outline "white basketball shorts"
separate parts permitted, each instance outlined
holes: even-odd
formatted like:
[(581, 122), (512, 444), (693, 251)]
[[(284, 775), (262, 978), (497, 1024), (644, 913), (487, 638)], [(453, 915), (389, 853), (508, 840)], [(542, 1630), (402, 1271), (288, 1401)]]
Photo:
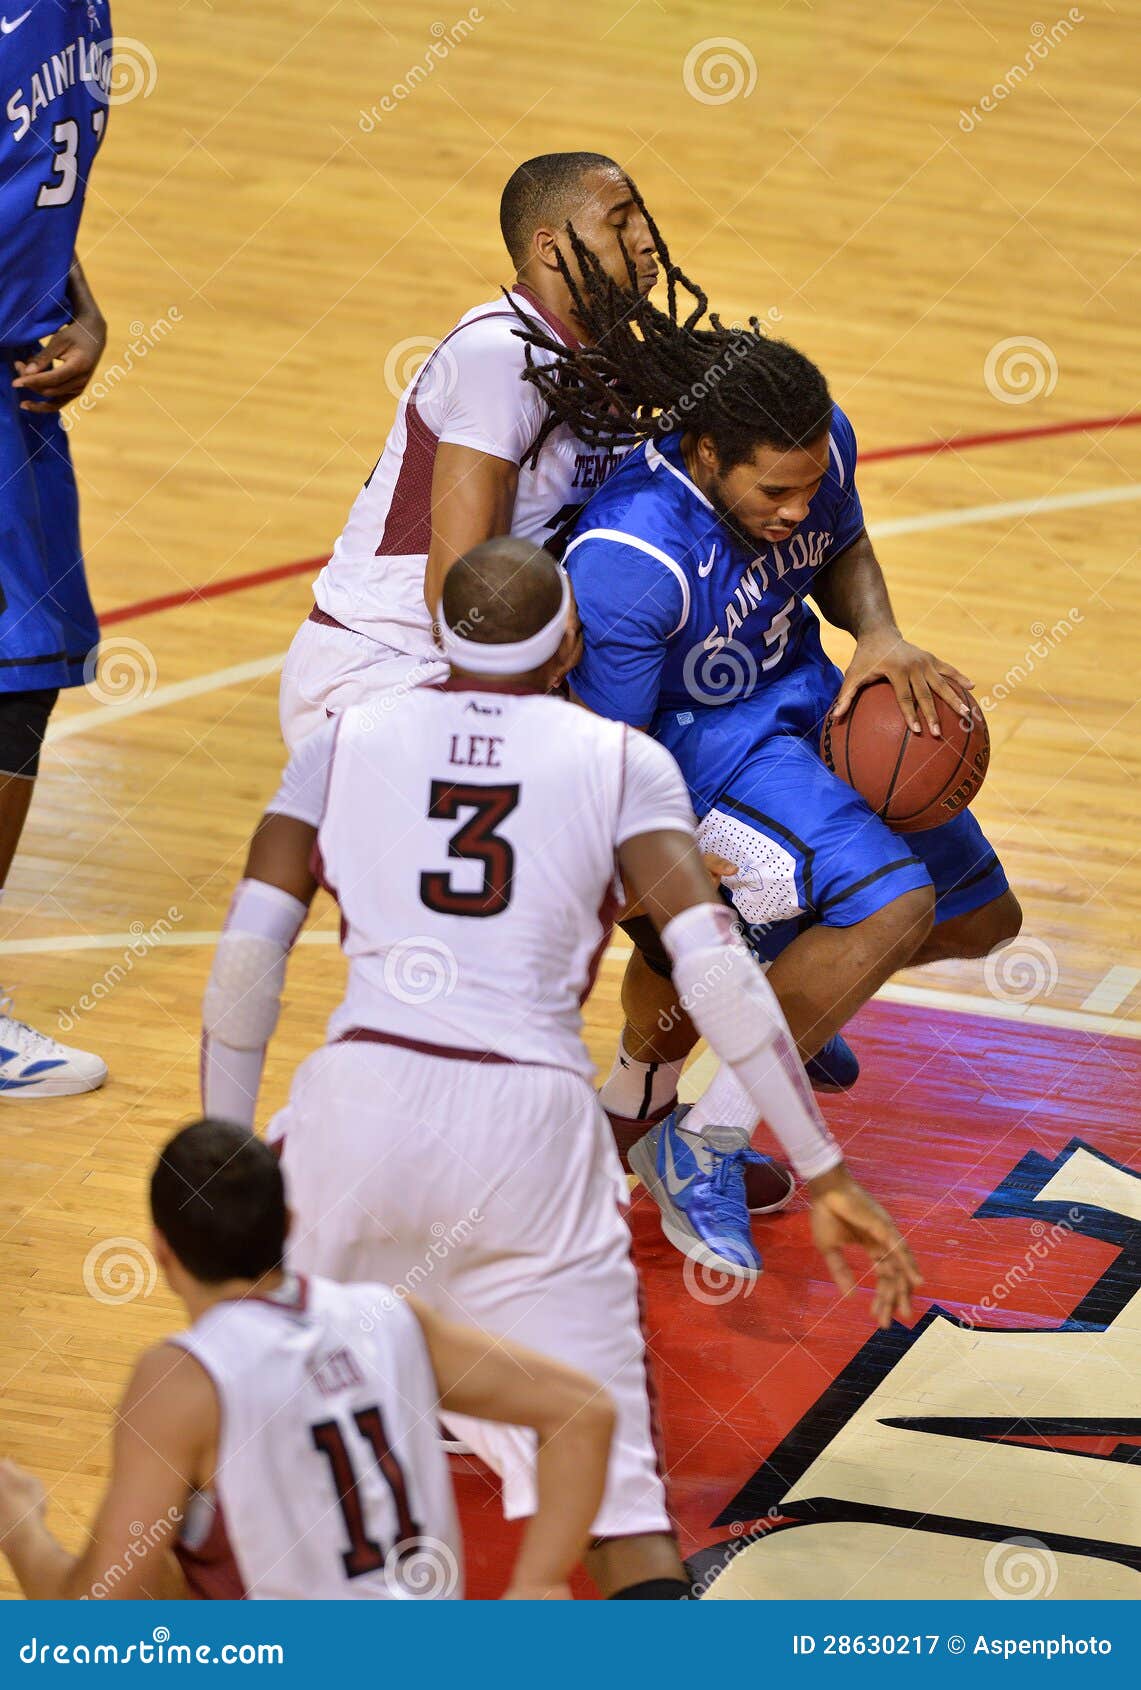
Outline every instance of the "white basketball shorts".
[(422, 656), (417, 658), (351, 629), (310, 619), (301, 624), (285, 657), (279, 692), (279, 717), (282, 735), (289, 752), (315, 729), (348, 706), (374, 700), (378, 711), (386, 709), (385, 699), (396, 699), (412, 687), (434, 683), (448, 674), (445, 660)]
[[(443, 1058), (390, 1044), (344, 1042), (325, 1046), (306, 1060), (295, 1075), (289, 1100), (270, 1125), (269, 1139), (283, 1141), (283, 1166), (294, 1222), (288, 1255), (291, 1268), (344, 1281), (380, 1281), (421, 1298), (442, 1313), (557, 1358), (601, 1382), (615, 1402), (617, 1422), (604, 1501), (592, 1529), (601, 1538), (671, 1530), (658, 1458), (636, 1280), (623, 1208), (629, 1196), (608, 1126), (587, 1079), (564, 1069)], [(456, 1431), (502, 1479), (504, 1512), (509, 1519), (535, 1511), (533, 1432), (451, 1416)]]

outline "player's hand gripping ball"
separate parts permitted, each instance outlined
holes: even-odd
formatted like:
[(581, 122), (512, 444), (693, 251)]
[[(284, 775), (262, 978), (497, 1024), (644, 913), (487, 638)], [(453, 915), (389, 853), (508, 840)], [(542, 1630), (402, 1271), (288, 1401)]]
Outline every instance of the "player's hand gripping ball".
[(989, 734), (983, 712), (971, 693), (952, 683), (970, 708), (969, 716), (962, 715), (940, 696), (933, 694), (942, 736), (911, 732), (903, 718), (892, 683), (878, 678), (860, 689), (846, 715), (837, 722), (831, 710), (823, 726), (819, 751), (827, 767), (861, 794), (871, 808), (897, 832), (905, 834), (935, 828), (970, 806), (987, 774), (990, 752)]

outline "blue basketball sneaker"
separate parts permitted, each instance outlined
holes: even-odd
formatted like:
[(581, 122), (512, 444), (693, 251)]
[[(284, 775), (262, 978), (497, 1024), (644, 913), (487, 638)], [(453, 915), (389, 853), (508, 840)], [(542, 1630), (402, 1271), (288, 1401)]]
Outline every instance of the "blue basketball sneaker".
[(814, 1056), (804, 1062), (805, 1070), (814, 1090), (829, 1092), (844, 1091), (851, 1088), (859, 1077), (860, 1065), (855, 1053), (840, 1033), (835, 1033)]
[(680, 1252), (698, 1263), (750, 1280), (762, 1270), (762, 1259), (752, 1240), (745, 1191), (745, 1167), (763, 1160), (751, 1147), (745, 1130), (729, 1126), (711, 1126), (702, 1134), (685, 1131), (682, 1123), (690, 1106), (682, 1105), (651, 1129), (628, 1152), (629, 1165), (659, 1207), (663, 1233)]

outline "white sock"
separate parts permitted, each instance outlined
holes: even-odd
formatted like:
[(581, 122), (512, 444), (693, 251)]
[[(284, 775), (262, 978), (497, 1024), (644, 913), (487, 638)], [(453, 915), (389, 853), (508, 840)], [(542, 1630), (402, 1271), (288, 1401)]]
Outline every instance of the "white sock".
[(599, 1093), (599, 1099), (604, 1109), (613, 1114), (636, 1120), (645, 1118), (676, 1098), (678, 1082), (685, 1058), (675, 1062), (642, 1062), (631, 1057), (625, 1049), (624, 1039), (620, 1039), (615, 1061), (610, 1074)]
[(756, 1106), (728, 1066), (722, 1063), (703, 1094), (693, 1105), (684, 1122), (684, 1130), (702, 1134), (707, 1127), (716, 1125), (737, 1127), (746, 1131), (751, 1137), (758, 1125)]

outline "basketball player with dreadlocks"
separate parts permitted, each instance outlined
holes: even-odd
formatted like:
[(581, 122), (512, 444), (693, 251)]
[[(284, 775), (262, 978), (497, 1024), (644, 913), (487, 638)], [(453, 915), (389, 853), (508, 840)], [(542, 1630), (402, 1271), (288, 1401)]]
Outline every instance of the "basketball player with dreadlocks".
[(619, 460), (612, 452), (595, 450), (550, 416), (539, 392), (521, 379), (526, 357), (518, 322), (545, 330), (553, 346), (565, 351), (580, 343), (567, 280), (577, 264), (562, 232), (572, 217), (582, 246), (617, 288), (648, 292), (659, 275), (644, 209), (623, 169), (604, 154), (577, 152), (542, 155), (519, 166), (503, 189), (499, 222), (516, 277), (507, 295), (470, 309), (428, 358), (403, 396), (381, 457), (355, 501), (331, 559), (314, 582), (315, 605), (293, 640), (282, 673), (279, 719), (289, 748), (346, 706), (384, 690), (440, 680), (446, 669), (433, 636), (433, 619), (447, 568), (474, 544), (510, 533), (556, 549), (572, 516)]
[[(971, 685), (956, 669), (903, 638), (868, 535), (855, 482), (856, 436), (818, 369), (791, 346), (705, 316), (706, 297), (677, 270), (650, 222), (668, 284), (668, 311), (621, 292), (568, 231), (582, 282), (566, 277), (589, 343), (531, 367), (527, 375), (568, 427), (599, 446), (639, 443), (581, 516), (564, 554), (582, 622), (584, 654), (569, 679), (577, 699), (600, 714), (646, 729), (671, 750), (683, 771), (699, 821), (701, 846), (736, 865), (722, 883), (780, 1002), (802, 1055), (849, 1085), (859, 1068), (838, 1030), (897, 968), (948, 958), (980, 958), (1017, 935), (1022, 915), (997, 858), (969, 811), (934, 830), (900, 838), (824, 765), (816, 749), (822, 720), (838, 696), (841, 716), (863, 683), (886, 676), (912, 732), (939, 732), (932, 695), (964, 709), (950, 682)], [(668, 982), (668, 960), (649, 921), (627, 923), (638, 946), (622, 989), (627, 1024), (602, 1103), (626, 1134), (630, 1163), (659, 1203), (667, 1235), (710, 1248), (702, 1218), (717, 1211), (717, 1251), (728, 1269), (753, 1273), (761, 1265), (749, 1229), (744, 1172), (755, 1109), (724, 1068), (690, 1112), (676, 1105), (677, 1078), (696, 1038)], [(854, 636), (857, 649), (845, 676), (824, 654), (809, 595), (824, 618)], [(728, 1239), (724, 1203), (708, 1197), (733, 1189), (736, 1223)], [(680, 321), (679, 284), (694, 293), (694, 308)], [(726, 1126), (740, 1129), (741, 1148), (724, 1150)]]

